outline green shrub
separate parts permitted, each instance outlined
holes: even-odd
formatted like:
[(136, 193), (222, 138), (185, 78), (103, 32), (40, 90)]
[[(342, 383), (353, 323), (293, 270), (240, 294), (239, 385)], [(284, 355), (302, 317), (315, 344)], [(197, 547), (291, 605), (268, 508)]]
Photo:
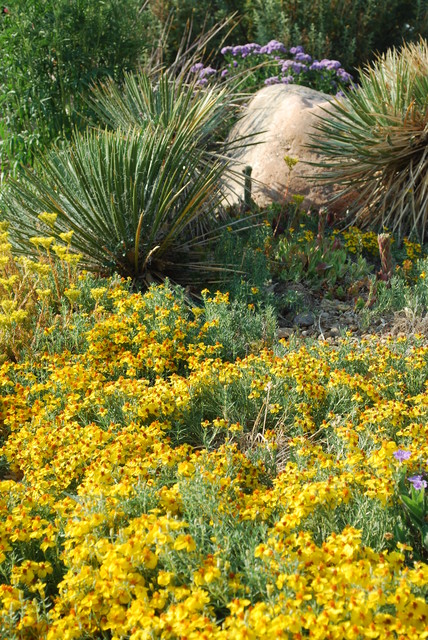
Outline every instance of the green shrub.
[(82, 0), (71, 2), (67, 0), (11, 0), (8, 4), (8, 12), (0, 16), (0, 44), (2, 52), (0, 63), (0, 84), (2, 92), (1, 159), (1, 172), (10, 172), (19, 162), (30, 163), (35, 151), (61, 136), (70, 136), (73, 126), (81, 126), (88, 111), (83, 97), (94, 80), (108, 76), (121, 80), (125, 71), (135, 70), (156, 37), (156, 21), (150, 12), (141, 10), (141, 3), (137, 0), (118, 2), (111, 0)]
[[(208, 49), (214, 57), (229, 34), (228, 40), (235, 38), (245, 41), (248, 37), (251, 30), (251, 17), (249, 9), (252, 0), (218, 0), (214, 3), (208, 0), (164, 0), (160, 3), (155, 0), (149, 0), (148, 7), (156, 19), (164, 26), (167, 33), (163, 54), (167, 63), (172, 63), (184, 40), (194, 40), (199, 36), (201, 31), (205, 33), (214, 30), (215, 32), (209, 43)], [(232, 15), (236, 17), (228, 24), (228, 30), (217, 29), (223, 22), (230, 19)]]
[(265, 43), (274, 38), (284, 42), (286, 46), (303, 45), (312, 56), (321, 58), (328, 57), (340, 60), (346, 69), (351, 70), (371, 60), (376, 51), (385, 51), (388, 47), (401, 44), (403, 38), (407, 39), (428, 34), (428, 12), (426, 3), (420, 1), (396, 0), (386, 3), (381, 0), (322, 0), (316, 3), (309, 3), (304, 0), (253, 0), (251, 5), (253, 18), (253, 38)]
[(428, 121), (428, 42), (421, 39), (419, 43), (406, 45), (400, 50), (393, 49), (378, 58), (374, 64), (365, 68), (361, 76), (361, 85), (356, 91), (347, 91), (346, 100), (336, 101), (329, 115), (321, 117), (317, 128), (320, 132), (313, 136), (313, 145), (325, 158), (320, 164), (326, 168), (325, 181), (342, 186), (335, 198), (351, 202), (349, 213), (355, 223), (365, 226), (385, 226), (400, 237), (414, 233), (423, 241), (427, 237), (428, 207), (428, 150), (426, 133)]

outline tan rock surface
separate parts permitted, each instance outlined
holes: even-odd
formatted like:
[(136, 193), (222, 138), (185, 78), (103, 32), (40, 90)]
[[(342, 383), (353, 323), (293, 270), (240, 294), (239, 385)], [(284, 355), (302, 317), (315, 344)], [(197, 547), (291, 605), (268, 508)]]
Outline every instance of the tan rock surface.
[[(322, 157), (307, 147), (312, 141), (309, 134), (316, 134), (314, 126), (317, 121), (317, 115), (326, 115), (323, 109), (330, 109), (331, 96), (300, 85), (274, 85), (265, 87), (256, 93), (247, 106), (243, 116), (234, 127), (229, 135), (233, 138), (258, 134), (253, 138), (249, 138), (247, 147), (234, 152), (232, 167), (239, 175), (245, 166), (252, 166), (252, 196), (257, 205), (264, 206), (273, 201), (280, 202), (297, 194), (305, 196), (303, 206), (307, 208), (329, 205), (333, 191), (332, 187), (323, 185), (309, 178), (315, 175), (322, 175), (323, 169), (305, 163), (319, 161)], [(225, 193), (229, 203), (237, 202), (238, 197), (243, 197), (243, 178), (236, 184), (229, 183)], [(291, 171), (284, 160), (285, 155), (300, 160)]]

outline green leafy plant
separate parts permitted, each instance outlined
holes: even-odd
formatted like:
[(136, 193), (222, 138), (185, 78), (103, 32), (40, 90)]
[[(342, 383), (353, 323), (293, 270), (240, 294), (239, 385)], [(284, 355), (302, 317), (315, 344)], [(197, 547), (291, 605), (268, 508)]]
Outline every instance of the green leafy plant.
[(428, 160), (426, 131), (428, 123), (428, 42), (421, 39), (418, 44), (405, 45), (399, 50), (393, 49), (378, 58), (374, 64), (365, 68), (361, 75), (361, 86), (356, 90), (346, 92), (346, 100), (335, 101), (328, 116), (321, 116), (312, 146), (325, 157), (320, 163), (326, 170), (325, 181), (340, 185), (340, 190), (334, 198), (351, 203), (348, 212), (353, 221), (362, 226), (385, 226), (400, 237), (414, 233), (423, 241), (427, 236), (428, 222)]
[(299, 225), (297, 229), (289, 228), (284, 234), (280, 236), (276, 246), (272, 247), (272, 270), (280, 280), (295, 282), (305, 281), (316, 289), (323, 288), (331, 290), (335, 287), (340, 287), (369, 274), (370, 266), (361, 255), (357, 260), (352, 259), (348, 251), (336, 235), (328, 235), (324, 233), (325, 215), (321, 210), (319, 218), (318, 231), (317, 235), (303, 223)]
[[(208, 149), (211, 136), (227, 111), (230, 99), (226, 89), (201, 91), (193, 85), (187, 86), (164, 75), (157, 84), (147, 78), (145, 98), (150, 99), (152, 107), (147, 108), (139, 126), (124, 130), (94, 130), (75, 135), (72, 141), (39, 158), (36, 171), (25, 170), (20, 180), (10, 180), (1, 197), (2, 213), (10, 222), (11, 241), (16, 251), (23, 253), (34, 252), (30, 239), (34, 232), (41, 210), (58, 215), (52, 235), (72, 231), (71, 248), (82, 254), (82, 267), (101, 272), (116, 270), (124, 275), (140, 278), (162, 277), (170, 273), (175, 280), (180, 280), (180, 268), (201, 270), (201, 256), (191, 259), (191, 250), (201, 246), (209, 223), (214, 222), (221, 200), (220, 181), (227, 168), (227, 161)], [(162, 108), (157, 111), (154, 105), (159, 98)], [(168, 104), (171, 110), (167, 116), (163, 107)]]

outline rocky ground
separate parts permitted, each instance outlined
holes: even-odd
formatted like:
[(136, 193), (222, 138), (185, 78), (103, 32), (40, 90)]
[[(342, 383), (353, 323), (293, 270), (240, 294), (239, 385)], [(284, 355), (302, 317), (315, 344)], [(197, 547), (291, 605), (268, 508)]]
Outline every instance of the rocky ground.
[(309, 337), (333, 340), (342, 336), (349, 332), (356, 337), (362, 337), (373, 335), (403, 337), (415, 334), (424, 335), (428, 344), (428, 314), (423, 317), (416, 316), (408, 309), (395, 313), (386, 314), (380, 317), (368, 317), (368, 314), (356, 309), (353, 301), (343, 301), (320, 296), (315, 296), (298, 285), (297, 286), (303, 294), (305, 301), (304, 305), (306, 310), (298, 313), (286, 310), (278, 316), (279, 327), (278, 334), (279, 338), (287, 338), (294, 334)]

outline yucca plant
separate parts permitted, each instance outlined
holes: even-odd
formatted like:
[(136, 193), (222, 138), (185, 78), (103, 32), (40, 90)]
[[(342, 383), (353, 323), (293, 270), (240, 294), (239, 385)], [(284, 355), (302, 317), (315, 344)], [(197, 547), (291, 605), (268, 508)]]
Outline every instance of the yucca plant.
[[(178, 129), (183, 126), (190, 130), (194, 130), (195, 137), (192, 146), (196, 144), (201, 152), (200, 159), (202, 167), (225, 159), (227, 151), (231, 149), (232, 143), (225, 140), (229, 122), (235, 112), (230, 106), (230, 95), (226, 87), (221, 90), (214, 88), (204, 90), (197, 86), (195, 78), (187, 84), (185, 72), (175, 77), (168, 71), (157, 77), (146, 72), (126, 75), (122, 87), (110, 78), (95, 86), (89, 98), (90, 105), (98, 117), (99, 121), (112, 130), (121, 129), (126, 132), (130, 127), (142, 130), (147, 128), (165, 130), (172, 126)], [(194, 227), (199, 235), (206, 229), (205, 216), (199, 216)], [(218, 215), (222, 215), (222, 208), (218, 207)], [(239, 145), (241, 141), (234, 141), (234, 145)], [(213, 109), (213, 99), (217, 103)]]
[[(86, 268), (103, 272), (115, 270), (124, 275), (140, 278), (171, 276), (180, 281), (180, 267), (192, 267), (191, 249), (200, 245), (204, 238), (196, 230), (198, 221), (205, 234), (214, 221), (221, 202), (221, 178), (227, 169), (227, 162), (223, 157), (207, 151), (210, 137), (224, 118), (229, 100), (226, 90), (211, 89), (204, 92), (162, 76), (156, 90), (147, 76), (140, 76), (145, 88), (141, 98), (148, 103), (138, 105), (134, 120), (124, 118), (114, 130), (90, 130), (84, 134), (76, 134), (72, 141), (39, 158), (35, 171), (25, 170), (19, 180), (10, 180), (0, 197), (1, 216), (10, 222), (11, 240), (16, 250), (27, 254), (32, 252), (31, 236), (40, 235), (38, 215), (44, 211), (57, 214), (56, 225), (51, 235), (73, 230), (72, 248), (83, 255), (82, 264)], [(200, 268), (199, 257), (193, 266)]]
[(386, 227), (400, 237), (415, 233), (421, 242), (428, 237), (427, 223), (428, 219), (428, 42), (422, 39), (418, 43), (404, 45), (400, 50), (392, 49), (361, 72), (360, 87), (346, 92), (346, 98), (334, 101), (328, 115), (321, 117), (311, 146), (324, 156), (321, 165), (326, 168), (325, 181), (340, 186), (336, 199), (351, 203), (348, 212), (352, 222), (364, 226)]

